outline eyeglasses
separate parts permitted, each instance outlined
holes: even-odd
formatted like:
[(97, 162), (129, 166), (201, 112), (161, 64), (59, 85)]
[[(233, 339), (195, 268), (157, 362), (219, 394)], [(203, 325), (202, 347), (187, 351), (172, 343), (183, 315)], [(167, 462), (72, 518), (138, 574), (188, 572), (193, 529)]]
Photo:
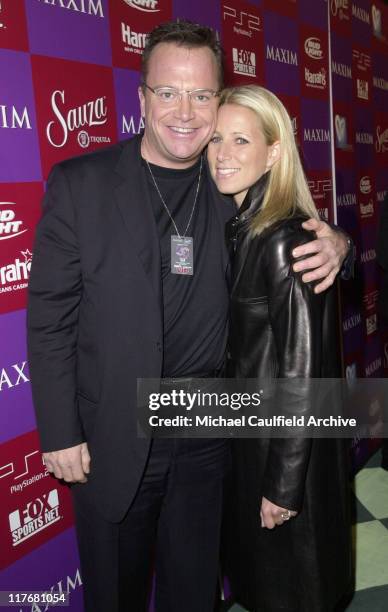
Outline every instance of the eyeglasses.
[(160, 102), (165, 105), (173, 105), (182, 100), (182, 95), (187, 94), (193, 106), (198, 107), (205, 107), (210, 105), (213, 98), (219, 96), (220, 92), (212, 90), (206, 89), (185, 90), (179, 91), (178, 89), (170, 87), (159, 87), (153, 88), (145, 83), (143, 85), (153, 93), (155, 94)]

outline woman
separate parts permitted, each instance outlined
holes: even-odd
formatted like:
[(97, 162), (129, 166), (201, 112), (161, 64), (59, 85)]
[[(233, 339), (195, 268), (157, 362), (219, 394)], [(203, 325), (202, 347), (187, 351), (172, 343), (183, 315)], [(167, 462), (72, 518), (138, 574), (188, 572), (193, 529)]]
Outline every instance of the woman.
[[(209, 167), (219, 190), (234, 197), (239, 212), (226, 229), (235, 251), (232, 275), (231, 301), (230, 364), (232, 376), (240, 378), (314, 378), (339, 376), (338, 343), (335, 332), (337, 325), (333, 291), (318, 295), (291, 270), (291, 252), (296, 245), (311, 240), (311, 234), (300, 227), (304, 217), (318, 217), (302, 169), (289, 116), (278, 98), (259, 86), (230, 88), (222, 94), (216, 131), (208, 147)], [(234, 459), (233, 480), (227, 514), (226, 568), (236, 600), (251, 611), (331, 612), (351, 583), (350, 541), (347, 496), (347, 472), (346, 449), (340, 440), (322, 439), (274, 439), (234, 439), (233, 446)]]

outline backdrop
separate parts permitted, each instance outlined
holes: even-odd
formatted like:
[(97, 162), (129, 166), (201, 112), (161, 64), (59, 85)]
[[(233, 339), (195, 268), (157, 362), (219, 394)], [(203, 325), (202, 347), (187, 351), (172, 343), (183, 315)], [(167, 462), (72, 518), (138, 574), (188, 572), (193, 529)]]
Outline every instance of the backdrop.
[[(342, 284), (343, 364), (350, 385), (354, 376), (382, 376), (388, 365), (388, 332), (378, 329), (376, 302), (378, 293), (375, 241), (379, 207), (387, 191), (388, 149), (388, 13), (379, 1), (363, 0), (259, 0), (248, 2), (237, 0), (78, 0), (0, 0), (0, 498), (0, 590), (61, 590), (70, 592), (70, 610), (81, 611), (82, 580), (79, 569), (69, 491), (46, 473), (41, 458), (32, 405), (25, 342), (26, 291), (33, 252), (34, 229), (40, 214), (40, 202), (51, 166), (62, 159), (88, 152), (140, 132), (143, 126), (139, 111), (137, 93), (140, 61), (146, 33), (157, 24), (168, 19), (185, 17), (217, 28), (226, 52), (226, 83), (262, 83), (280, 96), (290, 112), (314, 199), (324, 219), (337, 222), (354, 237), (357, 248), (356, 279)], [(362, 463), (372, 448), (367, 440), (354, 440), (354, 468)], [(43, 612), (47, 606), (20, 605), (19, 611)]]

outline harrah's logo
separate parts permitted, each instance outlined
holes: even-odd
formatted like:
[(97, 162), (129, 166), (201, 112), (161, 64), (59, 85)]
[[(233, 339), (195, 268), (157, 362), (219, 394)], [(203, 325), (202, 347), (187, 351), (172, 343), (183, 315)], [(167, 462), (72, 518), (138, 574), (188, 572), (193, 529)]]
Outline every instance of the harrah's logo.
[(104, 19), (104, 16), (102, 4), (102, 0), (38, 0), (40, 3), (52, 6), (58, 6), (58, 7), (89, 15), (98, 16)]
[(9, 239), (15, 237), (19, 236), (29, 230), (26, 229), (22, 229), (23, 221), (16, 219), (16, 215), (12, 207), (15, 206), (15, 203), (9, 202), (0, 202), (0, 241)]
[[(25, 251), (21, 251), (22, 259), (16, 258), (13, 263), (0, 267), (0, 294), (9, 291), (23, 289), (27, 287), (32, 260), (32, 254), (28, 249)], [(11, 283), (19, 283), (13, 285)]]
[(320, 39), (316, 37), (310, 37), (305, 40), (304, 48), (307, 55), (312, 59), (319, 60), (323, 60), (323, 52)]
[(376, 129), (376, 135), (375, 148), (377, 153), (384, 153), (388, 151), (388, 128), (383, 131), (382, 130), (380, 125), (378, 125)]
[(59, 499), (57, 489), (52, 489), (48, 494), (44, 494), (27, 503), (25, 508), (16, 510), (9, 514), (9, 523), (12, 539), (12, 543), (14, 547), (22, 543), (32, 537), (37, 533), (47, 528), (61, 519), (59, 512)]
[(25, 107), (21, 110), (13, 106), (0, 105), (0, 128), (9, 129), (32, 129), (27, 107)]
[[(104, 125), (107, 121), (107, 115), (106, 96), (100, 97), (93, 101), (90, 101), (78, 107), (70, 109), (67, 113), (60, 106), (65, 104), (65, 94), (64, 90), (57, 90), (53, 92), (51, 99), (51, 105), (53, 112), (57, 119), (49, 122), (46, 129), (46, 133), (48, 140), (53, 147), (60, 148), (66, 145), (70, 133), (76, 130), (87, 126), (91, 127)], [(55, 129), (60, 131), (60, 138), (55, 141), (53, 133)]]
[(152, 13), (159, 12), (161, 10), (157, 8), (159, 4), (159, 0), (124, 0), (125, 4), (132, 8), (136, 9), (140, 11)]
[(341, 20), (344, 19), (349, 19), (348, 15), (345, 13), (350, 10), (349, 9), (349, 0), (331, 0), (331, 12), (334, 17), (338, 15)]
[(146, 39), (146, 33), (139, 33), (132, 30), (130, 26), (122, 22), (121, 24), (122, 42), (127, 45), (125, 49), (131, 52), (135, 53), (142, 54), (145, 47)]

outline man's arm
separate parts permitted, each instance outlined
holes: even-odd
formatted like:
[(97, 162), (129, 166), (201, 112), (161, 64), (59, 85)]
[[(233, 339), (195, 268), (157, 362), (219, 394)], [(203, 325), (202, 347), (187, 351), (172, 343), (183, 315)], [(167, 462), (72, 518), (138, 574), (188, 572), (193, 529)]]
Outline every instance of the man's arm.
[(312, 256), (294, 264), (293, 268), (295, 272), (305, 271), (309, 271), (302, 276), (303, 282), (309, 282), (321, 280), (314, 288), (315, 293), (319, 293), (330, 287), (334, 282), (336, 277), (342, 266), (345, 259), (349, 254), (350, 247), (348, 237), (341, 231), (331, 228), (326, 222), (310, 219), (302, 224), (305, 229), (314, 231), (317, 235), (317, 239), (294, 249), (292, 255), (296, 258), (302, 257), (308, 255)]
[(82, 280), (78, 242), (75, 229), (75, 211), (67, 178), (63, 169), (59, 165), (51, 173), (44, 202), (43, 216), (37, 228), (29, 287), (29, 298), (27, 322), (28, 328), (28, 350), (32, 389), (35, 409), (44, 458), (48, 471), (69, 482), (84, 481), (89, 468), (89, 458), (78, 413), (77, 398), (76, 368), (79, 306), (82, 294)]

